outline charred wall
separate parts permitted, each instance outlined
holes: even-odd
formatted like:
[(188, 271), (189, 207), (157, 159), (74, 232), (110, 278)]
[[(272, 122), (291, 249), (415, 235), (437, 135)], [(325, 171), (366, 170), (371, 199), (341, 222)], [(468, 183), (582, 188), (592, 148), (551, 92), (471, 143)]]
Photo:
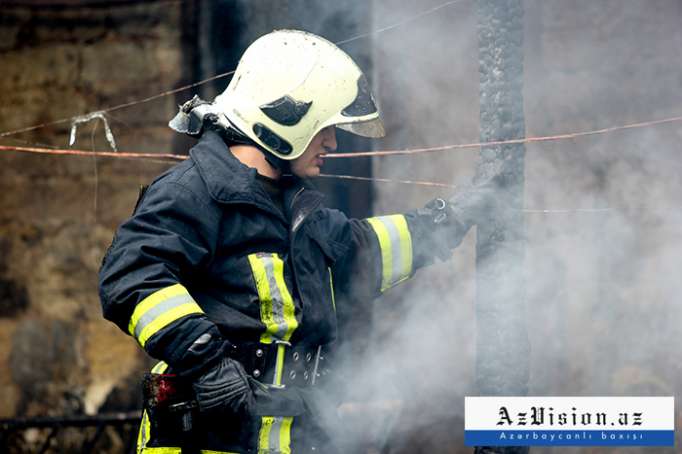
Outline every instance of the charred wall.
[[(146, 184), (167, 165), (140, 161), (35, 155), (3, 151), (0, 168), (0, 397), (0, 417), (93, 413), (99, 410), (138, 408), (138, 390), (128, 382), (145, 368), (147, 361), (138, 346), (115, 327), (102, 319), (97, 290), (97, 269), (116, 227), (132, 210), (140, 184)], [(184, 28), (180, 2), (79, 2), (34, 6), (6, 4), (0, 8), (0, 60), (3, 72), (0, 81), (0, 132), (69, 117), (145, 97), (166, 90), (189, 78), (180, 44)], [(165, 125), (177, 109), (173, 95), (152, 102), (112, 112), (107, 117), (119, 149), (131, 151), (172, 152), (173, 137)], [(2, 144), (19, 146), (44, 145), (67, 148), (69, 121), (2, 138)], [(102, 124), (96, 121), (80, 125), (74, 149), (109, 149)], [(42, 440), (26, 440), (25, 449)]]

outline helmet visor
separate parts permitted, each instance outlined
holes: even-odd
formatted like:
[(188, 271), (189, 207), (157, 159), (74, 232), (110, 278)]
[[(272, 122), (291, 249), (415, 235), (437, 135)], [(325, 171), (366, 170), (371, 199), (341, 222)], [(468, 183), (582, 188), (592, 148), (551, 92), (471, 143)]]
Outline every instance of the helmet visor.
[(381, 118), (377, 118), (362, 122), (350, 123), (336, 124), (338, 128), (363, 137), (378, 138), (385, 136), (385, 130)]

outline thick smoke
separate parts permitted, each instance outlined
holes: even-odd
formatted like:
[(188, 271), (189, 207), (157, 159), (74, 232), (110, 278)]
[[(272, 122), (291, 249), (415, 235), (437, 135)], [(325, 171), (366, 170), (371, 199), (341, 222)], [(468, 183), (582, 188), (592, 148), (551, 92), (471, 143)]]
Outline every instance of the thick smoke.
[[(525, 277), (526, 315), (531, 349), (529, 395), (678, 395), (682, 385), (678, 350), (682, 259), (682, 213), (679, 208), (682, 130), (678, 123), (569, 140), (531, 144), (526, 147), (525, 204), (527, 211)], [(478, 394), (475, 378), (476, 336), (487, 328), (476, 324), (475, 229), (447, 261), (418, 272), (415, 278), (369, 306), (370, 316), (347, 331), (335, 394), (343, 402), (338, 412), (344, 424), (336, 435), (347, 452), (471, 452), (463, 446), (463, 396)], [(527, 136), (549, 135), (602, 128), (682, 114), (682, 28), (682, 4), (676, 0), (605, 0), (525, 0), (524, 91)], [(371, 14), (356, 2), (291, 2), (274, 4), (268, 14), (249, 2), (239, 2), (243, 44), (274, 28), (301, 27), (336, 41), (401, 22), (400, 26), (342, 46), (367, 69), (385, 118), (388, 136), (374, 143), (375, 149), (415, 147), (475, 142), (479, 139), (479, 75), (475, 0), (456, 1), (430, 14), (419, 15), (445, 1), (380, 0), (372, 2)], [(480, 150), (471, 149), (404, 157), (376, 158), (372, 165), (374, 177), (431, 180), (459, 185), (472, 180)], [(433, 197), (450, 195), (445, 190), (378, 183), (374, 188), (374, 214), (395, 213), (420, 206)], [(561, 453), (586, 450), (562, 448)], [(538, 447), (532, 452), (554, 452)], [(508, 269), (517, 264), (500, 264)]]
[[(678, 395), (681, 387), (678, 349), (682, 253), (682, 216), (679, 209), (682, 131), (677, 123), (577, 139), (527, 145), (525, 207), (530, 210), (554, 210), (548, 213), (528, 212), (525, 217), (527, 235), (525, 273), (527, 324), (531, 347), (530, 395)], [(348, 365), (354, 373), (345, 384), (351, 392), (340, 412), (352, 431), (343, 433), (345, 442), (368, 443), (381, 450), (387, 440), (392, 452), (470, 452), (462, 446), (464, 395), (475, 395), (475, 339), (479, 330), (475, 316), (475, 232), (471, 232), (451, 260), (419, 272), (412, 282), (395, 289), (374, 305), (371, 331), (355, 334), (367, 342), (365, 354)], [(682, 104), (681, 82), (682, 8), (677, 1), (646, 2), (638, 1), (525, 1), (525, 110), (528, 136), (588, 130), (680, 115)], [(390, 136), (375, 145), (379, 149), (478, 141), (478, 68), (475, 7), (467, 0), (373, 38), (373, 77)], [(374, 160), (374, 176), (465, 183), (474, 175), (479, 150)], [(387, 185), (376, 187), (375, 210), (379, 215), (416, 207), (444, 191)], [(440, 3), (395, 1), (374, 2), (374, 29), (407, 18)], [(532, 452), (553, 452), (538, 447)]]

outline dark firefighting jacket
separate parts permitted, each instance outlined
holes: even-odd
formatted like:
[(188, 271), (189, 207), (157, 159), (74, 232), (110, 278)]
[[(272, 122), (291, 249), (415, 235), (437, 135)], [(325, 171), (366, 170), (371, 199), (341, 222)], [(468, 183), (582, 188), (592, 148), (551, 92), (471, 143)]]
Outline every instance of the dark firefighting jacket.
[[(435, 236), (432, 217), (419, 211), (359, 220), (323, 206), (322, 195), (297, 178), (291, 180), (284, 191), (284, 211), (278, 207), (255, 177), (257, 172), (236, 159), (218, 133), (207, 131), (190, 151), (189, 158), (156, 179), (140, 199), (133, 215), (119, 227), (100, 270), (100, 293), (104, 316), (135, 338), (149, 354), (174, 367), (197, 337), (216, 329), (235, 347), (234, 354), (249, 374), (264, 383), (305, 388), (318, 368), (320, 350), (335, 341), (338, 329), (337, 305), (367, 304), (383, 292), (410, 277), (420, 267), (431, 262), (435, 253), (444, 249)], [(228, 414), (224, 419), (204, 421), (196, 425), (201, 449), (222, 452), (302, 452), (306, 415), (242, 417), (232, 420)], [(180, 452), (159, 449), (164, 443), (143, 427), (141, 442), (149, 452)]]

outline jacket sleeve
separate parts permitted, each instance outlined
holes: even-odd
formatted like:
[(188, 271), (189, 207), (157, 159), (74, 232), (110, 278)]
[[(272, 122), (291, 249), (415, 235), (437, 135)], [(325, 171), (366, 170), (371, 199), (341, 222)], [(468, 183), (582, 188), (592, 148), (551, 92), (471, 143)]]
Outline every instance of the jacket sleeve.
[[(199, 276), (213, 255), (219, 218), (202, 200), (182, 184), (160, 180), (151, 185), (139, 202), (133, 215), (119, 227), (101, 266), (99, 288), (104, 317), (115, 323), (138, 342), (150, 355), (177, 367), (191, 344), (203, 334), (208, 333), (215, 339), (220, 337), (217, 327), (206, 316), (190, 294), (186, 286)], [(194, 358), (194, 362), (207, 362), (219, 353), (205, 349), (202, 359)]]
[[(346, 253), (335, 263), (332, 269), (335, 289), (340, 296), (355, 299), (372, 299), (413, 276), (417, 269), (432, 263), (436, 257), (447, 258), (450, 254), (450, 249), (443, 241), (443, 232), (435, 226), (432, 212), (420, 209), (398, 214), (359, 219), (345, 219), (345, 228), (339, 229), (335, 241), (341, 241), (347, 245)], [(339, 213), (336, 218), (346, 217)]]

